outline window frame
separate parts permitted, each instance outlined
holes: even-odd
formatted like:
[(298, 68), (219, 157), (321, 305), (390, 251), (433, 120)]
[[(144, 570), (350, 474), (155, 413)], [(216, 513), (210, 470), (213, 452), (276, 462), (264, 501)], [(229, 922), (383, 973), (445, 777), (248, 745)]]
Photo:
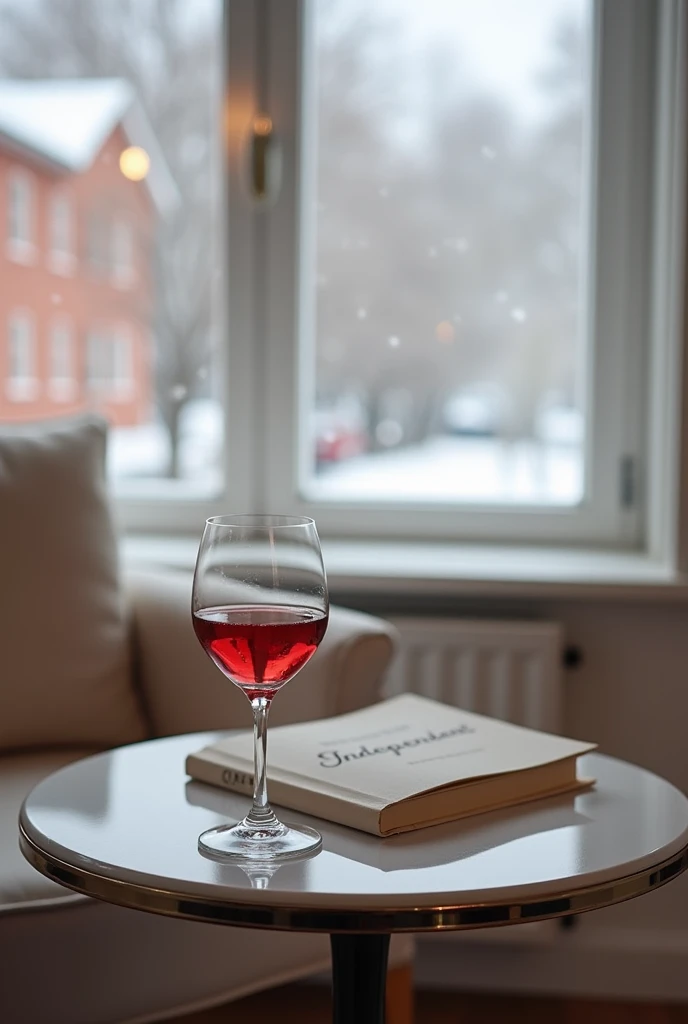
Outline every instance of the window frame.
[[(652, 38), (652, 24), (659, 7), (650, 1), (629, 5), (622, 0), (609, 0), (594, 6), (593, 100), (598, 114), (591, 146), (593, 193), (591, 205), (593, 267), (587, 284), (591, 333), (604, 340), (594, 346), (588, 365), (589, 425), (586, 441), (586, 464), (590, 496), (577, 508), (544, 508), (516, 506), (443, 506), (426, 503), (377, 502), (373, 508), (362, 502), (332, 503), (301, 498), (294, 483), (304, 468), (292, 440), (307, 418), (296, 413), (308, 403), (309, 371), (303, 372), (313, 342), (312, 309), (308, 309), (307, 283), (298, 279), (299, 254), (305, 261), (313, 248), (312, 224), (303, 231), (305, 203), (300, 203), (294, 183), (312, 195), (313, 168), (304, 161), (304, 150), (313, 154), (313, 138), (305, 139), (304, 126), (316, 120), (303, 111), (310, 91), (299, 86), (313, 77), (307, 51), (289, 13), (308, 11), (309, 3), (294, 1), (273, 7), (273, 44), (280, 40), (270, 77), (272, 94), (267, 106), (282, 138), (283, 193), (264, 215), (268, 305), (266, 339), (268, 381), (265, 401), (271, 460), (265, 491), (267, 507), (282, 505), (295, 514), (312, 514), (325, 534), (505, 542), (598, 543), (610, 547), (639, 547), (642, 542), (642, 515), (638, 504), (629, 508), (619, 501), (621, 457), (630, 457), (636, 467), (641, 464), (642, 425), (628, 411), (643, 409), (638, 397), (643, 354), (642, 326), (648, 317), (643, 305), (647, 297), (645, 273), (635, 254), (649, 251), (649, 164), (652, 106), (642, 99), (652, 94), (652, 56), (644, 42)], [(294, 341), (299, 337), (307, 340), (300, 354)], [(633, 54), (633, 62), (619, 58)]]
[(102, 324), (89, 329), (86, 336), (86, 394), (101, 401), (117, 404), (130, 402), (136, 395), (136, 385), (134, 373), (135, 357), (135, 338), (130, 324), (122, 320), (113, 324)]
[[(598, 177), (597, 266), (609, 271), (592, 283), (592, 295), (612, 300), (590, 306), (596, 329), (609, 340), (596, 353), (597, 383), (588, 444), (597, 439), (591, 471), (605, 495), (604, 507), (586, 518), (558, 509), (541, 514), (513, 506), (506, 509), (330, 506), (301, 500), (295, 485), (299, 470), (296, 412), (302, 393), (297, 374), (309, 375), (295, 339), (313, 329), (303, 287), (294, 269), (313, 240), (302, 236), (297, 184), (309, 188), (302, 161), (303, 95), (314, 71), (306, 59), (300, 25), (311, 0), (233, 0), (228, 9), (226, 99), (227, 217), (226, 262), (231, 323), (219, 370), (225, 383), (227, 436), (225, 474), (231, 485), (217, 500), (127, 501), (123, 506), (124, 519), (132, 529), (196, 530), (203, 517), (225, 507), (244, 510), (269, 508), (315, 516), (322, 536), (528, 543), (650, 551), (662, 557), (678, 550), (676, 504), (679, 482), (680, 359), (682, 348), (682, 313), (676, 275), (682, 272), (685, 238), (682, 216), (687, 172), (682, 128), (686, 113), (684, 59), (676, 54), (677, 42), (686, 41), (686, 19), (679, 0), (608, 0), (595, 6), (599, 29), (594, 72), (600, 115), (595, 166)], [(281, 190), (269, 203), (247, 202), (248, 137), (252, 117), (263, 111), (271, 115), (281, 151)], [(642, 498), (632, 509), (619, 501), (621, 453), (632, 458)], [(633, 339), (621, 374), (609, 373), (628, 338)], [(618, 102), (625, 95), (633, 99), (620, 120)], [(668, 295), (672, 295), (672, 315), (659, 313)], [(619, 124), (626, 129), (621, 146), (615, 130)], [(641, 411), (628, 421), (628, 407)], [(649, 251), (651, 272), (642, 268)], [(665, 488), (660, 496), (654, 486), (660, 480)], [(610, 273), (620, 262), (625, 273)], [(660, 182), (672, 187), (660, 195)]]

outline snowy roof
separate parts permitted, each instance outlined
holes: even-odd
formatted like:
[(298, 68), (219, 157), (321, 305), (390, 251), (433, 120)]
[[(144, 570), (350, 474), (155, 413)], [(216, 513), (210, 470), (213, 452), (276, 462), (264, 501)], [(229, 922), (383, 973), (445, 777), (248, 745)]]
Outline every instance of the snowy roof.
[(152, 128), (130, 84), (123, 79), (52, 79), (48, 80), (0, 80), (0, 134), (40, 156), (73, 172), (82, 172), (88, 169), (114, 128), (121, 124), (130, 143), (143, 146), (151, 157), (151, 169), (146, 181), (156, 204), (163, 211), (178, 203), (177, 189), (167, 166)]

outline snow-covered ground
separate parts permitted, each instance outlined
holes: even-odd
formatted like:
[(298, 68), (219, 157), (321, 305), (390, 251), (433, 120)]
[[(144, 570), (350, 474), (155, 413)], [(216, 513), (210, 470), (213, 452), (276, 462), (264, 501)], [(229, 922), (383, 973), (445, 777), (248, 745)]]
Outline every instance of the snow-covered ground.
[(327, 468), (307, 486), (309, 497), (326, 500), (349, 499), (510, 504), (574, 505), (581, 499), (583, 491), (583, 460), (579, 446), (545, 445), (530, 441), (508, 442), (492, 439), (437, 437), (415, 447), (364, 455)]
[(109, 433), (107, 465), (108, 477), (116, 493), (122, 496), (139, 498), (195, 497), (219, 492), (222, 483), (223, 419), (220, 405), (209, 400), (200, 400), (186, 404), (181, 417), (179, 459), (181, 471), (180, 480), (167, 478), (171, 452), (168, 432), (161, 422), (153, 422), (133, 427), (112, 427)]
[[(583, 458), (579, 444), (546, 444), (533, 441), (504, 442), (496, 439), (435, 437), (418, 446), (362, 455), (325, 467), (305, 483), (308, 496), (316, 500), (386, 501), (502, 504), (575, 505), (583, 496)], [(158, 424), (112, 430), (108, 462), (109, 476), (117, 492), (130, 496), (159, 498), (217, 493), (221, 484), (221, 436), (210, 418), (198, 416), (184, 433), (179, 455), (183, 474), (180, 480), (164, 479), (169, 459), (169, 443), (164, 428)]]

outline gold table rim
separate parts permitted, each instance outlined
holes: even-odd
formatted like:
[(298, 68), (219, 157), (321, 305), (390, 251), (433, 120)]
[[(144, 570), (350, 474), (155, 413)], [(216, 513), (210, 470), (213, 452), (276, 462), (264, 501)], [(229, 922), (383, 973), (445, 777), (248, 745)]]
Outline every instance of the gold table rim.
[(688, 869), (688, 846), (649, 867), (611, 881), (602, 882), (526, 899), (414, 907), (379, 906), (366, 909), (330, 906), (314, 907), (281, 905), (270, 907), (267, 903), (247, 902), (182, 893), (114, 878), (70, 864), (40, 848), (20, 824), (19, 844), (24, 857), (41, 873), (55, 882), (84, 895), (126, 907), (189, 920), (263, 929), (334, 933), (423, 932), (473, 929), (539, 921), (594, 910), (640, 896), (662, 886)]

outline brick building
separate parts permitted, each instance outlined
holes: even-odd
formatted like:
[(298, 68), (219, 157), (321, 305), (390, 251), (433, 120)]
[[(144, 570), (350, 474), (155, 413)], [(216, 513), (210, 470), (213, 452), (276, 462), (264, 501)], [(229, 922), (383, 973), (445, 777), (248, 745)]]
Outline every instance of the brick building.
[(114, 425), (134, 425), (150, 417), (153, 396), (152, 368), (153, 300), (152, 263), (156, 221), (173, 207), (178, 195), (151, 128), (129, 84), (119, 80), (56, 80), (48, 81), (0, 81), (0, 421), (30, 420), (90, 409), (103, 413)]

